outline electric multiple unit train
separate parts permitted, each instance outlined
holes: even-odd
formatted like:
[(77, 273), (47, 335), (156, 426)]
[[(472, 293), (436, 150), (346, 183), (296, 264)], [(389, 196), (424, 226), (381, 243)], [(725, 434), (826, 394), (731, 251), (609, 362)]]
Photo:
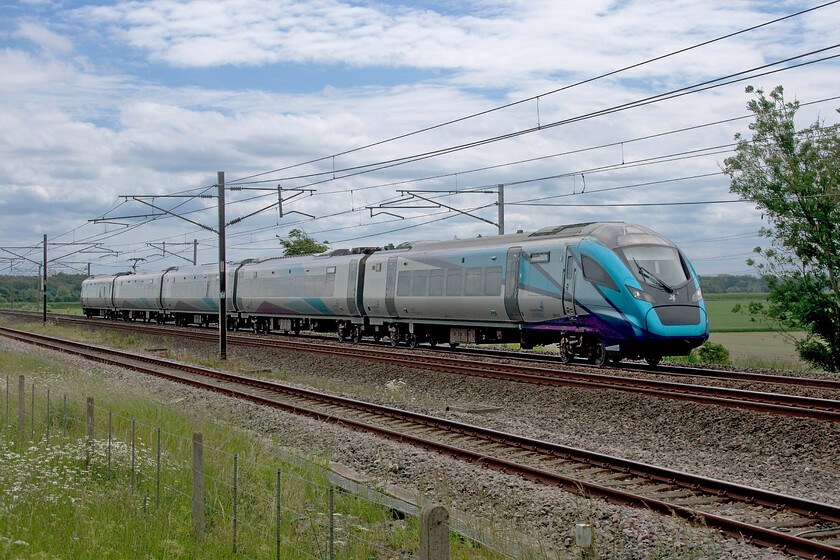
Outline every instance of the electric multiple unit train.
[[(544, 228), (534, 232), (452, 241), (418, 241), (385, 248), (341, 249), (318, 255), (278, 257), (226, 265), (227, 323), (230, 329), (248, 328), (258, 332), (335, 332), (340, 339), (388, 338), (392, 345), (426, 343), (471, 344), (517, 342), (524, 348), (557, 343), (562, 358), (584, 357), (601, 366), (606, 360), (643, 359), (654, 366), (665, 355), (685, 355), (708, 339), (709, 330), (703, 297), (694, 269), (676, 245), (644, 226), (611, 222), (592, 222)], [(82, 282), (82, 306), (86, 316), (202, 325), (218, 322), (219, 268), (217, 264), (92, 277)]]

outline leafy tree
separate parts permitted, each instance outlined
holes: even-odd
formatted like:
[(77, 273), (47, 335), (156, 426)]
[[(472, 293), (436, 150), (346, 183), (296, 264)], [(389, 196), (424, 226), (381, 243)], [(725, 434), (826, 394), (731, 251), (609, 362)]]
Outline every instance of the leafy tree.
[(741, 275), (721, 274), (713, 276), (700, 276), (699, 279), (704, 293), (716, 293), (720, 294), (729, 293), (764, 293), (768, 292), (765, 278), (749, 275)]
[(757, 247), (754, 251), (762, 261), (748, 260), (766, 279), (770, 290), (768, 315), (790, 329), (805, 329), (807, 337), (796, 343), (800, 356), (811, 364), (833, 371), (840, 371), (840, 238), (840, 140), (837, 126), (826, 126), (819, 121), (799, 131), (795, 129), (794, 118), (800, 103), (785, 101), (783, 87), (779, 86), (766, 96), (762, 90), (748, 87), (746, 91), (756, 96), (747, 104), (755, 119), (749, 126), (753, 137), (747, 140), (737, 133), (737, 154), (725, 160), (725, 171), (731, 178), (730, 191), (755, 202), (770, 222), (771, 227), (761, 227), (760, 234), (770, 240), (770, 248)]
[(283, 247), (285, 255), (298, 255), (318, 253), (324, 252), (328, 247), (327, 242), (320, 243), (309, 237), (305, 233), (298, 229), (293, 229), (289, 232), (288, 239), (284, 239), (276, 236)]
[[(28, 302), (32, 303), (41, 301), (43, 296), (40, 287), (41, 280), (39, 276), (15, 276), (1, 275), (0, 280), (0, 302), (6, 308), (10, 299), (10, 288), (14, 288), (14, 299), (16, 303)], [(58, 273), (48, 277), (48, 302), (52, 303), (63, 302), (79, 302), (81, 282), (88, 276), (83, 274), (76, 274)]]

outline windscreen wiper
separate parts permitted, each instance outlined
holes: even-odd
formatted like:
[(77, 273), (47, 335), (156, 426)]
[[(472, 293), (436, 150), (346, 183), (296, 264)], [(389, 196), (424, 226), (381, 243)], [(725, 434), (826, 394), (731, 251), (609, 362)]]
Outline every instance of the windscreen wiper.
[(659, 278), (650, 272), (638, 263), (635, 257), (633, 260), (640, 274), (644, 277), (665, 290), (669, 293), (674, 293), (674, 289), (667, 284)]

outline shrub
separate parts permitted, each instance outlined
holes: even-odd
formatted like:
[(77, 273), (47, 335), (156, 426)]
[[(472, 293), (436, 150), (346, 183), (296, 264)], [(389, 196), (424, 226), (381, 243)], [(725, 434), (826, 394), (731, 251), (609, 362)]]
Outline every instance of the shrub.
[(707, 341), (696, 350), (696, 352), (700, 362), (712, 364), (731, 364), (729, 352), (723, 345)]

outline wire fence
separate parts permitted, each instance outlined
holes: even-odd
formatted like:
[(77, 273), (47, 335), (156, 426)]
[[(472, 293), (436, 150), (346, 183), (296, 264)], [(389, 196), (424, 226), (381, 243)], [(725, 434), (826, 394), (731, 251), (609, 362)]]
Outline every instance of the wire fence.
[[(483, 522), (450, 519), (448, 511), (434, 504), (418, 507), (345, 479), (326, 468), (268, 445), (269, 453), (257, 452), (253, 438), (231, 443), (228, 431), (218, 442), (196, 431), (190, 438), (173, 426), (166, 427), (128, 416), (125, 409), (117, 411), (96, 406), (92, 398), (57, 396), (46, 387), (27, 386), (22, 375), (16, 382), (5, 375), (5, 432), (18, 457), (31, 452), (48, 456), (29, 469), (28, 478), (10, 485), (17, 496), (0, 490), (0, 500), (14, 502), (23, 498), (29, 488), (46, 488), (64, 475), (62, 469), (78, 468), (89, 484), (122, 485), (137, 511), (190, 533), (193, 539), (224, 548), (236, 557), (334, 560), (338, 558), (402, 559), (418, 557), (431, 560), (451, 558), (556, 558), (556, 553), (513, 531), (501, 535)], [(244, 443), (255, 453), (239, 453)], [(39, 497), (47, 502), (58, 498), (45, 494)]]

